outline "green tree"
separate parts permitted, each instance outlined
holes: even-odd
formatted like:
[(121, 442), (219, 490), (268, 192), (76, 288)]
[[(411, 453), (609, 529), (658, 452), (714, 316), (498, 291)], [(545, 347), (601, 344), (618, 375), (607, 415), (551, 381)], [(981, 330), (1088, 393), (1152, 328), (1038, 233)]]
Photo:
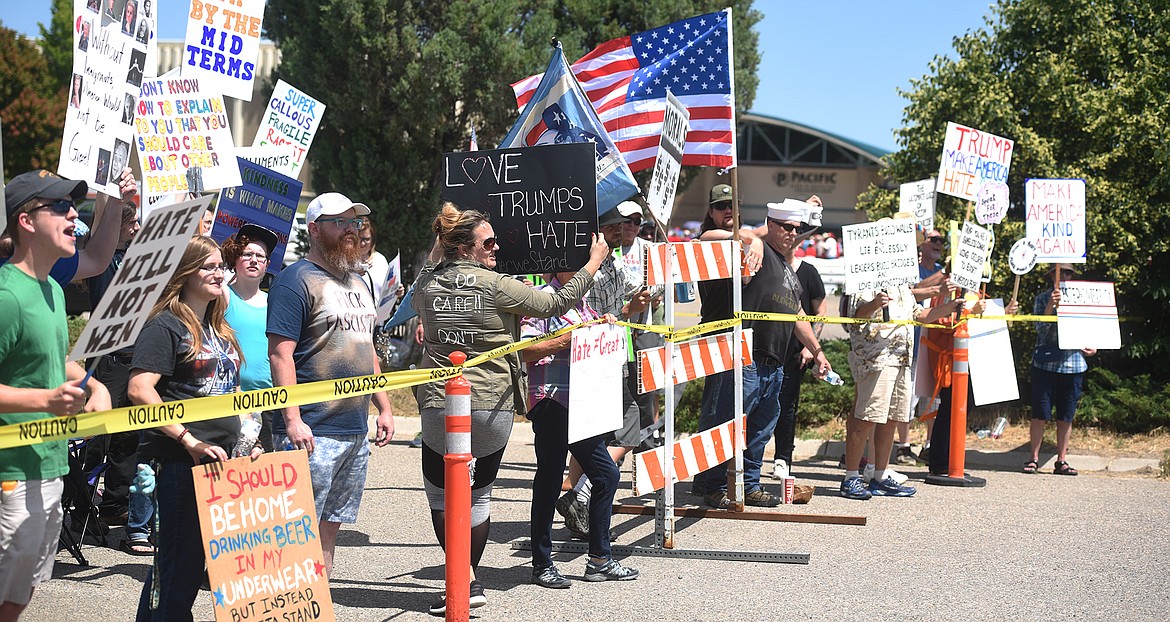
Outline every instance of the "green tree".
[[(995, 227), (994, 277), (988, 291), (1008, 297), (1013, 277), (1006, 265), (1007, 248), (1024, 234), (1024, 181), (1028, 178), (1085, 178), (1087, 188), (1088, 277), (1116, 282), (1121, 314), (1145, 319), (1122, 323), (1124, 350), (1104, 355), (1105, 363), (1120, 370), (1147, 367), (1162, 382), (1169, 376), (1164, 366), (1148, 364), (1170, 350), (1165, 310), (1170, 299), (1170, 237), (1170, 150), (1163, 135), (1170, 122), (1170, 13), (1158, 4), (1137, 0), (1000, 0), (985, 27), (954, 39), (956, 58), (937, 57), (929, 64), (930, 73), (910, 83), (902, 128), (896, 132), (900, 149), (888, 157), (887, 177), (899, 183), (936, 175), (947, 121), (960, 123), (1016, 140), (1009, 178), (1013, 204), (1004, 223)], [(897, 210), (898, 192), (871, 186), (858, 203), (874, 219)], [(967, 204), (946, 196), (939, 196), (938, 211), (941, 220), (961, 220)], [(1042, 288), (1043, 268), (1023, 278), (1020, 303), (1028, 311), (1033, 293)]]
[(3, 121), (4, 177), (9, 180), (13, 175), (35, 168), (55, 169), (59, 158), (61, 136), (67, 99), (64, 90), (58, 89), (48, 72), (48, 66), (37, 45), (15, 31), (0, 25), (0, 117)]
[(55, 91), (68, 88), (73, 68), (73, 0), (53, 0), (50, 23), (48, 27), (43, 24), (38, 24), (41, 39), (40, 44), (41, 52), (47, 62), (49, 78), (53, 81)]
[[(714, 1), (658, 0), (633, 3), (625, 0), (493, 1), (430, 2), (398, 0), (269, 0), (264, 24), (267, 35), (279, 45), (283, 58), (277, 76), (323, 100), (327, 107), (311, 153), (314, 187), (321, 191), (338, 189), (375, 206), (375, 217), (389, 244), (401, 248), (406, 263), (431, 244), (428, 224), (436, 211), (441, 153), (467, 148), (470, 125), (474, 123), (484, 148), (498, 144), (518, 115), (510, 83), (544, 70), (550, 54), (550, 37), (559, 37), (571, 62), (603, 41), (721, 8), (727, 3)], [(745, 110), (754, 98), (758, 58), (752, 26), (760, 17), (746, 2), (736, 2), (735, 24), (737, 104)]]

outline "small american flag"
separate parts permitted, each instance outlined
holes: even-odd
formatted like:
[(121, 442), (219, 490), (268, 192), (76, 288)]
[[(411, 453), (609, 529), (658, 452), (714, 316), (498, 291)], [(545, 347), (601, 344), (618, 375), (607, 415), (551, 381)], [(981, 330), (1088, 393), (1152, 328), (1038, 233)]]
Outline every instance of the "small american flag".
[[(655, 162), (665, 110), (666, 88), (670, 89), (689, 110), (691, 127), (684, 150), (683, 165), (706, 165), (727, 168), (735, 166), (734, 99), (730, 9), (720, 12), (693, 17), (651, 30), (612, 40), (602, 44), (573, 64), (571, 68), (593, 105), (604, 126), (631, 169), (635, 171), (651, 168)], [(542, 76), (537, 75), (513, 84), (519, 108), (523, 109), (535, 91)]]

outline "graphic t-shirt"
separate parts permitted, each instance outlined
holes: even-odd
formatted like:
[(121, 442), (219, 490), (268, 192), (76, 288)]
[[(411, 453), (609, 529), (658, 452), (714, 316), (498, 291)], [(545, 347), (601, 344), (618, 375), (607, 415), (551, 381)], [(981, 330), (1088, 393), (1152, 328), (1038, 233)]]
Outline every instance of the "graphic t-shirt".
[[(743, 310), (764, 312), (794, 314), (801, 310), (802, 288), (793, 270), (784, 258), (765, 242), (761, 267), (748, 284), (744, 286), (741, 301)], [(753, 359), (768, 357), (784, 363), (794, 326), (793, 322), (759, 321), (743, 321), (743, 328), (753, 328)], [(703, 323), (732, 318), (732, 279), (720, 279), (700, 282), (701, 312)]]
[[(298, 384), (374, 374), (373, 328), (376, 320), (376, 307), (370, 291), (359, 275), (351, 273), (340, 279), (310, 261), (303, 259), (282, 270), (269, 291), (267, 333), (297, 341), (293, 356)], [(300, 406), (301, 418), (315, 434), (336, 435), (353, 435), (367, 433), (367, 415), (371, 399), (368, 394)], [(286, 429), (283, 417), (273, 417), (273, 435), (285, 434)]]
[[(8, 264), (0, 266), (0, 384), (18, 388), (52, 389), (65, 382), (65, 360), (68, 343), (68, 333), (64, 308), (64, 296), (61, 288), (53, 279), (41, 281)], [(63, 476), (68, 472), (66, 441), (51, 441), (0, 450), (0, 481), (47, 479)], [(0, 413), (0, 424), (6, 425), (50, 418), (51, 414), (43, 413)]]
[[(229, 341), (217, 335), (209, 327), (204, 327), (200, 351), (191, 357), (193, 338), (178, 318), (167, 309), (146, 322), (135, 343), (131, 369), (157, 373), (161, 376), (155, 388), (164, 403), (236, 392), (239, 385), (239, 355)], [(151, 406), (152, 414), (144, 415), (155, 419), (160, 426), (178, 422), (185, 425), (197, 440), (220, 446), (230, 455), (236, 443), (240, 430), (240, 418), (234, 415), (210, 420), (190, 423), (172, 417), (165, 407)], [(156, 429), (148, 429), (138, 449), (141, 456), (192, 462), (190, 455), (178, 442)]]

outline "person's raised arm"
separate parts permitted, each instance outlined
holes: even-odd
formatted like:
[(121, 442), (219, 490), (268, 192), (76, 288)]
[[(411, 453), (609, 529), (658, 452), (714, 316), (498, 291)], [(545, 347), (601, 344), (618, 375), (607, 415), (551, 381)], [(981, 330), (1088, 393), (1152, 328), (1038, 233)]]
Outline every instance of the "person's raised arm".
[(111, 263), (119, 241), (121, 226), (121, 205), (131, 201), (137, 193), (137, 186), (130, 167), (125, 167), (121, 173), (118, 181), (121, 194), (121, 201), (111, 203), (107, 195), (100, 193), (95, 203), (94, 222), (89, 239), (84, 249), (78, 251), (78, 268), (73, 280), (89, 278), (103, 273)]

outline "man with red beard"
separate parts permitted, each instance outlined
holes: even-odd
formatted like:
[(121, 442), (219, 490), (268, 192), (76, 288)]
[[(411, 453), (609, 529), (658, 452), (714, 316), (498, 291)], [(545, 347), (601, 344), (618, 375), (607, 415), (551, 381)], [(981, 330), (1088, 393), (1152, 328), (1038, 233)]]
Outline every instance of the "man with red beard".
[[(270, 368), (274, 387), (379, 373), (372, 336), (376, 315), (376, 302), (358, 271), (365, 266), (357, 235), (366, 227), (370, 208), (339, 193), (326, 193), (314, 198), (305, 212), (311, 247), (307, 256), (282, 271), (270, 289), (267, 324)], [(371, 398), (378, 407), (376, 445), (385, 446), (395, 431), (390, 404), (384, 393), (349, 397), (287, 409), (273, 420), (273, 446), (279, 449), (307, 450), (326, 571), (331, 574), (336, 536), (342, 523), (355, 523), (365, 483), (368, 460), (367, 415)]]

